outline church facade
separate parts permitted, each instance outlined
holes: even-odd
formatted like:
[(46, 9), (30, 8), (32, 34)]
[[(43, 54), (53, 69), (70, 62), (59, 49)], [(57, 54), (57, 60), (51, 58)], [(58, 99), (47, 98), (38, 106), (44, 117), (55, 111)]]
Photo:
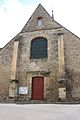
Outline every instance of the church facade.
[(40, 3), (39, 5), (34, 12), (28, 21), (19, 34), (14, 37), (11, 41), (0, 50), (0, 101), (2, 102), (4, 101), (9, 102), (10, 100), (17, 101), (26, 101), (24, 102), (33, 101), (49, 101), (56, 102), (60, 101), (64, 102), (67, 101), (71, 102), (80, 101), (80, 38), (79, 38), (71, 32), (55, 21), (47, 12)]

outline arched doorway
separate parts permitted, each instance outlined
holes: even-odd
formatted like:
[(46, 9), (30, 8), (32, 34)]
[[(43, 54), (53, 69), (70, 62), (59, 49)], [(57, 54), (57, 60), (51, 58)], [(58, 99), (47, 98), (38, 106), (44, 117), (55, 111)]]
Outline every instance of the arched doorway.
[(39, 77), (33, 77), (32, 80), (32, 100), (43, 100), (44, 98), (44, 77), (43, 77), (37, 76)]

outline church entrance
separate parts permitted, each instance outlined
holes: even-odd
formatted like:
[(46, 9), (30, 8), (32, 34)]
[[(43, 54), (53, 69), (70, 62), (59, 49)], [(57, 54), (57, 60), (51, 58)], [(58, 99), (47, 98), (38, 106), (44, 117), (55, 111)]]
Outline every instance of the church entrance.
[(33, 77), (32, 80), (32, 100), (43, 100), (44, 98), (44, 77)]

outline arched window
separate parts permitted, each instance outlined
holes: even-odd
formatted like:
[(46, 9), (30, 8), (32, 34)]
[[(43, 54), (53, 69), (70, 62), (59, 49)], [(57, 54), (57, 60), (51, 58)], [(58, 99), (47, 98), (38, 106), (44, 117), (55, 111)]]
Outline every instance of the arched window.
[(39, 38), (36, 38), (31, 41), (31, 45), (30, 56), (31, 59), (36, 59), (43, 58), (47, 58), (47, 53), (48, 55), (47, 50), (47, 39), (42, 37), (37, 37)]
[(43, 24), (42, 17), (39, 17), (38, 20), (38, 27), (40, 27), (41, 28)]

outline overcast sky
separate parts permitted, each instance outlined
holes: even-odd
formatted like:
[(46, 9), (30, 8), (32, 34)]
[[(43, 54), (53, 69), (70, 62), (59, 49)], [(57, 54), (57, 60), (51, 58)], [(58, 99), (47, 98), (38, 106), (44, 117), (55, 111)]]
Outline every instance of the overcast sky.
[(32, 14), (40, 2), (46, 10), (47, 10), (50, 15), (52, 14), (51, 12), (53, 8), (54, 14), (54, 19), (62, 25), (78, 36), (80, 37), (80, 0), (0, 0), (0, 47), (1, 47), (5, 46), (8, 42), (20, 32), (28, 20), (29, 18)]

